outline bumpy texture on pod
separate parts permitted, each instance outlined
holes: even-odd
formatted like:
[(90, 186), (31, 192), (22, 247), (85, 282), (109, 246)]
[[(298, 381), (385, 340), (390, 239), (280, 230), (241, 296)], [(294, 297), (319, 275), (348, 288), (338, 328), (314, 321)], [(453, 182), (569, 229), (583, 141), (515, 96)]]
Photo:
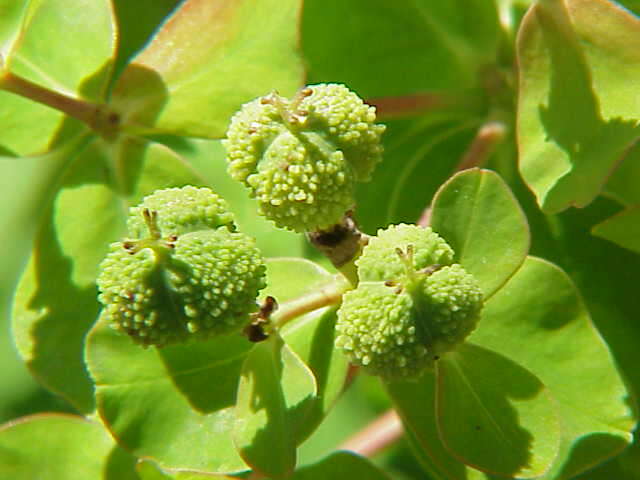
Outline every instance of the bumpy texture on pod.
[(464, 340), (476, 327), (483, 304), (482, 292), (475, 278), (458, 264), (452, 264), (453, 252), (443, 239), (429, 229), (407, 225), (399, 225), (380, 232), (378, 237), (369, 243), (357, 265), (361, 281), (356, 289), (345, 294), (338, 315), (336, 345), (346, 353), (352, 363), (363, 367), (366, 371), (389, 379), (417, 377), (443, 354), (453, 349)]
[(146, 198), (140, 206), (132, 208), (129, 223), (131, 228), (129, 240), (113, 243), (108, 254), (101, 264), (97, 283), (100, 291), (99, 300), (104, 306), (102, 317), (107, 319), (114, 328), (130, 335), (135, 342), (145, 346), (154, 345), (159, 347), (192, 339), (198, 340), (239, 330), (250, 321), (250, 314), (257, 310), (256, 298), (260, 290), (265, 287), (265, 264), (253, 239), (241, 233), (231, 232), (235, 228), (222, 200), (209, 189), (184, 188), (159, 191)]
[(380, 139), (385, 130), (385, 125), (375, 124), (376, 116), (375, 108), (364, 103), (360, 97), (343, 85), (337, 84), (320, 84), (309, 87), (313, 92), (310, 96), (304, 96), (298, 107), (302, 111), (307, 112), (306, 127), (322, 134), (331, 143), (335, 143), (348, 159), (354, 171), (357, 181), (368, 181), (377, 165), (382, 159), (383, 148), (380, 143)]
[(233, 117), (224, 142), (231, 176), (249, 186), (252, 195), (258, 199), (260, 212), (281, 227), (300, 232), (322, 230), (339, 223), (346, 211), (353, 207), (354, 182), (368, 180), (376, 164), (381, 160), (382, 150), (380, 139), (385, 127), (375, 124), (375, 109), (367, 105), (355, 94), (342, 85), (321, 84), (305, 87), (291, 101), (274, 94), (248, 102)]
[(371, 237), (368, 244), (364, 249), (362, 254), (356, 261), (360, 281), (379, 281), (396, 280), (406, 274), (406, 266), (396, 252), (397, 247), (406, 252), (407, 245), (413, 245), (413, 260), (415, 270), (420, 270), (433, 265), (450, 265), (453, 261), (454, 253), (451, 247), (436, 233), (430, 227), (424, 228), (415, 225), (403, 224), (391, 225), (385, 229), (379, 229), (376, 236)]
[(234, 219), (225, 200), (209, 188), (203, 187), (186, 186), (179, 188), (169, 188), (156, 191), (152, 194), (145, 197), (139, 205), (130, 208), (127, 226), (130, 237), (138, 239), (148, 235), (148, 228), (142, 213), (144, 209), (157, 212), (157, 224), (162, 236), (177, 235), (207, 229), (214, 229), (223, 226), (232, 231), (235, 230)]

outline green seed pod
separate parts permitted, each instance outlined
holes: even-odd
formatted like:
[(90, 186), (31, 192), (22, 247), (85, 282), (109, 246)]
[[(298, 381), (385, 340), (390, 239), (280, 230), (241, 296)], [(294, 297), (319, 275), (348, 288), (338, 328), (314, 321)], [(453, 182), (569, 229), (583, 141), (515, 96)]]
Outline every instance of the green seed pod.
[(171, 244), (165, 244), (159, 239), (148, 239), (138, 242), (119, 242), (111, 245), (111, 250), (101, 265), (101, 272), (97, 281), (100, 292), (99, 300), (104, 306), (103, 314), (113, 327), (130, 335), (135, 342), (145, 346), (154, 345), (159, 347), (192, 339), (203, 339), (239, 330), (249, 322), (251, 313), (257, 310), (256, 300), (259, 290), (264, 288), (266, 268), (253, 240), (244, 234), (230, 232), (225, 228), (187, 233), (180, 236)]
[(400, 224), (391, 225), (386, 229), (380, 229), (376, 236), (372, 237), (356, 262), (359, 277), (361, 281), (395, 281), (406, 274), (406, 266), (403, 260), (396, 252), (398, 248), (404, 252), (410, 244), (413, 250), (413, 268), (418, 271), (435, 265), (444, 266), (453, 263), (454, 253), (450, 246), (437, 234), (429, 227), (425, 228), (414, 225)]
[(394, 288), (386, 286), (381, 282), (363, 282), (356, 289), (346, 293), (338, 313), (335, 346), (346, 353), (351, 363), (363, 367), (367, 372), (388, 378), (413, 376), (432, 363), (432, 355), (427, 346), (427, 342), (418, 328), (419, 323), (412, 296), (404, 292), (397, 292)]
[(445, 241), (430, 229), (401, 224), (380, 230), (377, 237), (372, 238), (356, 263), (360, 282), (356, 289), (345, 294), (342, 304), (338, 311), (336, 346), (344, 351), (353, 363), (363, 367), (367, 372), (387, 378), (417, 377), (443, 354), (455, 348), (476, 328), (483, 302), (482, 292), (474, 277), (458, 264), (452, 264), (454, 253)]
[(223, 226), (231, 231), (235, 230), (234, 219), (225, 200), (208, 188), (201, 188), (190, 186), (179, 188), (170, 188), (159, 190), (144, 198), (138, 206), (130, 208), (127, 225), (130, 236), (137, 239), (142, 238), (148, 235), (148, 227), (143, 214), (144, 209), (157, 212), (157, 226), (161, 236), (180, 235), (191, 232), (207, 229), (214, 229)]
[[(260, 213), (274, 221), (277, 225), (286, 226), (291, 229), (300, 232), (312, 229), (322, 229), (330, 227), (344, 214), (346, 207), (352, 203), (353, 179), (345, 170), (344, 156), (339, 150), (326, 156), (318, 155), (317, 159), (310, 161), (302, 146), (292, 135), (285, 133), (277, 138), (266, 153), (257, 173), (248, 176), (247, 181), (259, 203)], [(285, 151), (289, 152), (286, 158), (293, 159), (299, 158), (300, 162), (282, 163), (282, 156)]]
[(432, 274), (418, 274), (405, 284), (386, 284), (382, 282), (364, 282), (344, 296), (342, 305), (338, 311), (336, 346), (346, 353), (352, 363), (363, 367), (367, 372), (387, 378), (417, 377), (443, 354), (453, 349), (476, 328), (483, 302), (482, 292), (474, 278), (459, 265), (455, 264), (443, 268)]
[(364, 104), (358, 96), (343, 86), (322, 84), (304, 88), (291, 101), (274, 94), (248, 102), (232, 119), (224, 145), (226, 149), (230, 175), (250, 188), (251, 195), (258, 199), (261, 213), (281, 227), (300, 232), (323, 230), (339, 223), (346, 211), (353, 207), (355, 181), (367, 181), (376, 164), (380, 161), (382, 152), (379, 138), (386, 127), (375, 124), (375, 109)]
[(442, 268), (432, 274), (427, 276), (422, 285), (422, 292), (424, 296), (424, 311), (432, 324), (434, 349), (436, 353), (442, 353), (450, 350), (463, 341), (476, 327), (483, 304), (483, 295), (479, 285), (474, 277), (470, 274), (459, 264), (454, 264)]

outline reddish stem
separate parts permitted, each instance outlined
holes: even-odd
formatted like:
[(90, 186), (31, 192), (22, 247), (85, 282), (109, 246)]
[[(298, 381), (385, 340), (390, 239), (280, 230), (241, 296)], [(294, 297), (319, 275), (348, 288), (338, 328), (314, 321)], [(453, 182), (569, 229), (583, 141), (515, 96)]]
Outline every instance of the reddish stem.
[(504, 139), (506, 132), (506, 126), (501, 122), (491, 121), (481, 126), (456, 168), (456, 172), (475, 167), (480, 167), (485, 164), (499, 143)]
[(345, 441), (338, 449), (349, 450), (366, 457), (371, 457), (383, 449), (397, 441), (404, 434), (402, 423), (395, 410), (390, 409), (361, 430)]
[[(474, 167), (480, 167), (484, 165), (506, 135), (506, 126), (501, 122), (495, 121), (491, 121), (484, 124), (480, 127), (473, 140), (463, 155), (460, 161), (455, 168), (454, 173)], [(431, 215), (431, 205), (428, 205), (423, 211), (417, 222), (419, 226), (426, 227), (430, 225)]]

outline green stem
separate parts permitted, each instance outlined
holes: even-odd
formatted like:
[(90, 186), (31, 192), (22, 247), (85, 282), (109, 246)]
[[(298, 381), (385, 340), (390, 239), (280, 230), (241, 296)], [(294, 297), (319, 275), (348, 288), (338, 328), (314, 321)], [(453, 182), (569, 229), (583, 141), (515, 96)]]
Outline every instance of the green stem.
[(0, 90), (4, 90), (39, 103), (60, 111), (71, 117), (78, 119), (94, 130), (108, 137), (114, 132), (120, 121), (119, 114), (109, 110), (107, 106), (84, 101), (57, 92), (41, 86), (7, 70), (0, 70)]
[(271, 317), (273, 324), (279, 328), (283, 326), (290, 321), (300, 316), (305, 314), (327, 306), (338, 304), (341, 300), (344, 293), (352, 287), (339, 275), (334, 277), (334, 281), (313, 291), (279, 305), (278, 309)]

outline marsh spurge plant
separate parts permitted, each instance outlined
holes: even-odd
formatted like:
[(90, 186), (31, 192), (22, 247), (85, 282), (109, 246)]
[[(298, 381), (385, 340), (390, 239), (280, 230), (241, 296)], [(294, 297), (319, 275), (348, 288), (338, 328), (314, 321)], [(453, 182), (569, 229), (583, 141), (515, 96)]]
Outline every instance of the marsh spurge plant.
[[(490, 353), (475, 345), (464, 345), (467, 338), (482, 338), (483, 323), (495, 329), (495, 301), (483, 306), (518, 269), (526, 247), (525, 226), (507, 188), (494, 173), (476, 170), (460, 173), (441, 189), (433, 204), (433, 227), (404, 224), (390, 225), (370, 237), (359, 232), (354, 217), (354, 182), (368, 179), (382, 155), (380, 140), (384, 127), (375, 123), (375, 111), (342, 85), (309, 85), (288, 100), (273, 93), (247, 103), (232, 119), (225, 144), (230, 175), (242, 181), (258, 200), (259, 212), (278, 226), (305, 233), (347, 278), (326, 278), (316, 290), (312, 288), (293, 298), (268, 282), (264, 261), (251, 238), (238, 232), (226, 202), (210, 189), (188, 186), (157, 191), (129, 210), (128, 237), (111, 245), (97, 281), (103, 310), (92, 344), (100, 345), (100, 325), (109, 325), (142, 346), (164, 350), (181, 343), (181, 355), (189, 356), (198, 343), (209, 342), (217, 362), (243, 358), (230, 437), (241, 459), (254, 470), (275, 478), (292, 476), (296, 463), (295, 449), (321, 420), (323, 414), (309, 414), (328, 392), (320, 377), (331, 365), (317, 363), (300, 351), (291, 333), (317, 311), (337, 312), (331, 331), (315, 348), (343, 353), (343, 361), (331, 354), (332, 363), (348, 362), (365, 373), (381, 377), (410, 428), (416, 428), (415, 406), (406, 404), (414, 389), (417, 399), (431, 391), (424, 404), (430, 418), (436, 415), (444, 448), (465, 461), (509, 475), (538, 476), (552, 467), (559, 441), (557, 414), (541, 383), (524, 370), (505, 366), (492, 376), (540, 386), (519, 411), (517, 423), (499, 401), (501, 386), (486, 387), (485, 372), (475, 371), (467, 362), (483, 364)], [(489, 189), (488, 197), (475, 193), (488, 209), (506, 206), (506, 226), (521, 251), (505, 264), (499, 251), (483, 258), (457, 251), (434, 229), (441, 225), (453, 243), (467, 249), (475, 229), (452, 226), (444, 211), (460, 208), (460, 197), (477, 181)], [(506, 431), (509, 442), (530, 455), (528, 460), (504, 461), (495, 428)], [(475, 431), (479, 442), (492, 442), (495, 453), (478, 457), (478, 448), (460, 441), (463, 430)], [(117, 429), (118, 415), (104, 409), (105, 418), (123, 438), (123, 446), (135, 449), (125, 430)], [(245, 335), (245, 346), (220, 357), (214, 346), (233, 342)], [(281, 455), (266, 454), (272, 442), (284, 442)], [(521, 427), (537, 433), (536, 438), (526, 442), (518, 431)], [(301, 427), (296, 412), (306, 412), (308, 427)], [(91, 362), (93, 375), (100, 377), (103, 366)], [(140, 444), (139, 453), (157, 455), (154, 450)], [(476, 227), (479, 241), (488, 238)], [(106, 390), (103, 400), (115, 401)], [(490, 320), (481, 320), (486, 309)], [(464, 414), (464, 425), (455, 419)], [(280, 267), (271, 261), (273, 273)]]
[[(587, 233), (591, 232), (636, 252), (638, 111), (634, 88), (640, 73), (640, 20), (609, 0), (420, 2), (330, 2), (290, 0), (183, 1), (161, 26), (155, 8), (176, 3), (62, 0), (0, 2), (0, 160), (3, 164), (0, 223), (11, 242), (0, 263), (15, 266), (33, 249), (13, 299), (12, 324), (16, 347), (32, 372), (48, 389), (62, 395), (80, 415), (45, 414), (13, 421), (0, 429), (0, 477), (16, 480), (203, 480), (207, 478), (291, 479), (384, 479), (397, 460), (374, 465), (367, 458), (404, 435), (405, 443), (396, 445), (419, 479), (446, 480), (612, 478), (630, 480), (640, 475), (633, 392), (637, 393), (635, 298), (639, 257)], [(372, 409), (389, 409), (360, 434), (348, 426)], [(593, 326), (584, 301), (592, 308), (607, 344)], [(365, 55), (355, 55), (353, 45), (366, 47)], [(150, 38), (138, 35), (146, 22)], [(571, 277), (549, 260), (566, 266)]]

